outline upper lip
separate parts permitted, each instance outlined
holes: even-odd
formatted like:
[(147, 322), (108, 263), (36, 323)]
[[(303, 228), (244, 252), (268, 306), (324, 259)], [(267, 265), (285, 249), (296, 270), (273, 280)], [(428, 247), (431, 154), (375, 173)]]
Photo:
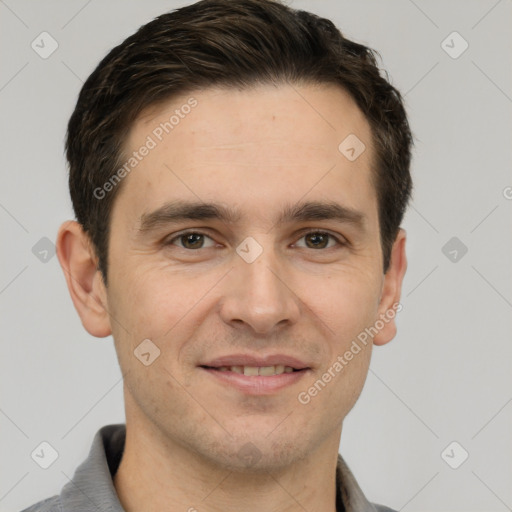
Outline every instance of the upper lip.
[(309, 368), (308, 364), (295, 357), (283, 354), (273, 354), (265, 356), (260, 356), (245, 354), (233, 354), (219, 357), (208, 361), (198, 366), (217, 367), (241, 366), (258, 367), (264, 367), (280, 365), (288, 366), (296, 370), (306, 369)]

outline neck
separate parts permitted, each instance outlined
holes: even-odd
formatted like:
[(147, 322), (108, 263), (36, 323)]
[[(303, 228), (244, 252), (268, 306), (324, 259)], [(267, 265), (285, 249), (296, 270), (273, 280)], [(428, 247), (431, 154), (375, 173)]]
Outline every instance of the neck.
[(190, 512), (227, 512), (243, 510), (247, 512), (259, 512), (263, 510), (286, 512), (320, 511), (336, 512), (336, 467), (339, 441), (325, 443), (307, 457), (289, 467), (271, 472), (235, 472), (219, 466), (183, 446), (163, 437), (156, 427), (147, 425), (127, 416), (126, 442), (122, 460), (114, 478), (114, 484), (122, 506), (128, 512), (143, 511), (180, 510)]

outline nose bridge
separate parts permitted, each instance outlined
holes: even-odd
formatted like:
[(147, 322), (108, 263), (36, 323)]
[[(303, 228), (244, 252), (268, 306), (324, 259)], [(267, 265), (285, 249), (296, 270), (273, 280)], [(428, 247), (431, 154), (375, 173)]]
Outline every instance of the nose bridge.
[(283, 277), (279, 276), (279, 270), (274, 258), (260, 256), (260, 259), (249, 265), (242, 263), (240, 271), (248, 289), (247, 294), (252, 300), (253, 304), (263, 311), (267, 309), (275, 308), (279, 299), (285, 299), (283, 287)]
[(254, 331), (261, 333), (270, 332), (279, 324), (296, 322), (299, 317), (299, 309), (297, 297), (286, 284), (288, 272), (284, 271), (279, 258), (271, 244), (261, 245), (256, 246), (254, 239), (242, 242), (238, 248), (234, 267), (230, 274), (230, 282), (226, 289), (221, 313), (225, 322), (236, 323), (242, 322), (252, 327)]

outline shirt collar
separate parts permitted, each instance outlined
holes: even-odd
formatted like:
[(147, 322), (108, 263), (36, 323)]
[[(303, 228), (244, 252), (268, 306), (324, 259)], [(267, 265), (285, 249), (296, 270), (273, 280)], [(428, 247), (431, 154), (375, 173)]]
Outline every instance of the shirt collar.
[[(124, 448), (126, 428), (125, 424), (105, 425), (96, 433), (87, 459), (76, 469), (73, 479), (64, 486), (60, 495), (60, 500), (62, 512), (125, 512), (118, 498), (112, 479), (119, 465)], [(350, 470), (342, 457), (338, 455), (336, 474), (337, 490), (337, 506), (339, 511), (350, 512), (377, 512), (375, 506), (367, 500)]]

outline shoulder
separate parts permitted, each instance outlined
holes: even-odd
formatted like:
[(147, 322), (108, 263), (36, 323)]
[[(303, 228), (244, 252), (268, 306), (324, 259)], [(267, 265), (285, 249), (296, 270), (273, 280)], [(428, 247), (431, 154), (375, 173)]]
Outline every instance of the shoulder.
[(374, 506), (376, 511), (379, 512), (396, 512), (395, 510), (385, 506), (384, 505), (380, 505), (373, 503), (373, 507)]
[(24, 509), (22, 512), (62, 512), (60, 502), (60, 498), (57, 494), (55, 496), (45, 499), (34, 504), (29, 507)]

